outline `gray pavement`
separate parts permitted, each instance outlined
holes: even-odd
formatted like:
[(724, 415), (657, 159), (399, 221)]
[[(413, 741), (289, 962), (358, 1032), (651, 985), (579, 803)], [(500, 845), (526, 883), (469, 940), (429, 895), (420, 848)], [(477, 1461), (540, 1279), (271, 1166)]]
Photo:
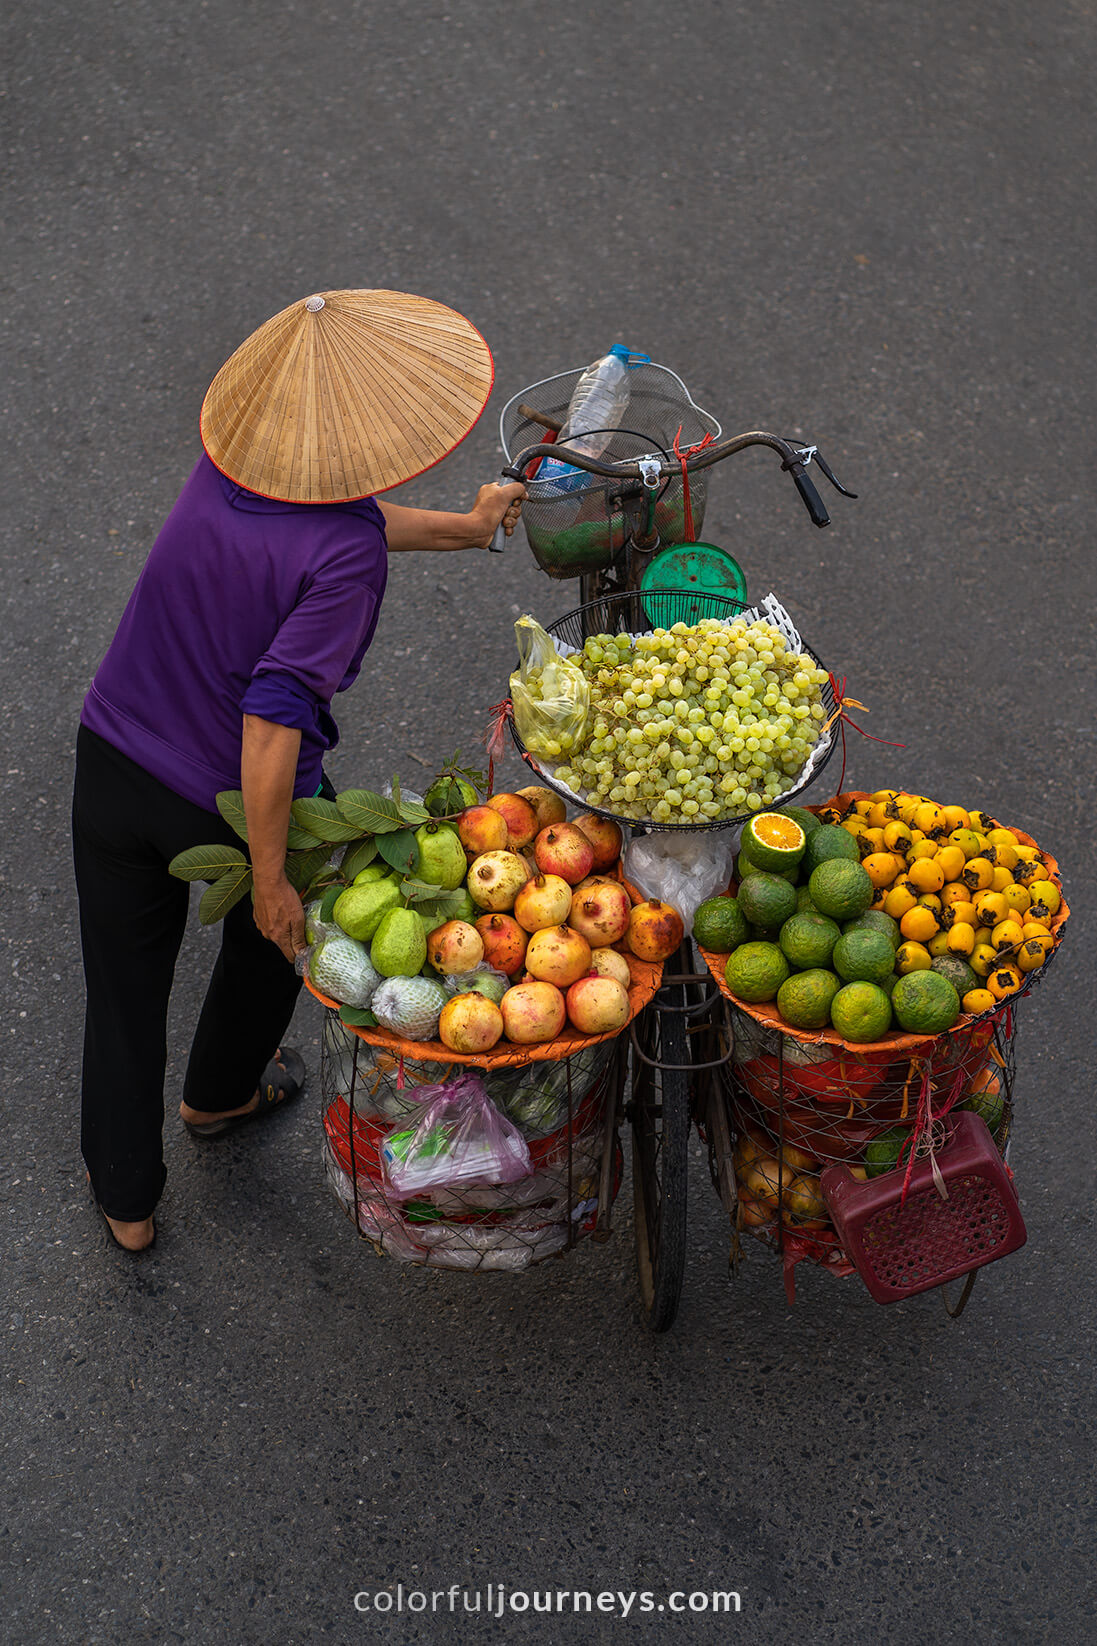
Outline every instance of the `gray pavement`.
[[(1094, 8), (1085, 4), (723, 3), (571, 5), (167, 4), (162, 0), (47, 1), (9, 11), (0, 48), (4, 134), (3, 890), (5, 957), (3, 1395), (0, 1637), (16, 1643), (411, 1641), (736, 1638), (752, 1642), (1084, 1642), (1094, 1636), (1092, 1447), (1095, 1341), (1092, 1129), (1094, 701), (1092, 517)], [(296, 296), (342, 284), (419, 290), (467, 312), (496, 351), (497, 391), (481, 427), (410, 495), (425, 505), (463, 504), (498, 466), (494, 416), (513, 391), (623, 341), (674, 367), (724, 423), (816, 438), (861, 500), (834, 502), (831, 530), (814, 532), (777, 467), (760, 455), (726, 465), (714, 483), (705, 533), (741, 556), (756, 594), (775, 588), (894, 749), (850, 735), (848, 779), (867, 789), (892, 781), (990, 810), (1030, 831), (1062, 861), (1073, 910), (1065, 957), (1022, 1009), (1015, 1166), (1030, 1237), (1024, 1252), (986, 1270), (961, 1321), (950, 1323), (935, 1295), (880, 1309), (858, 1283), (802, 1272), (795, 1308), (761, 1247), (728, 1282), (726, 1223), (695, 1153), (685, 1294), (675, 1329), (654, 1341), (639, 1323), (627, 1193), (614, 1240), (523, 1276), (476, 1279), (405, 1270), (360, 1246), (322, 1181), (315, 1096), (256, 1135), (201, 1149), (168, 1119), (169, 1178), (155, 1254), (131, 1263), (110, 1247), (85, 1197), (76, 1126), (81, 984), (66, 830), (72, 743), (81, 698), (158, 526), (198, 452), (197, 407), (213, 371), (250, 329)], [(514, 616), (554, 617), (575, 602), (516, 543), (510, 555), (397, 561), (377, 640), (343, 715), (336, 784), (414, 781), (477, 736), (512, 667)], [(356, 1593), (488, 1589), (650, 1591), (661, 1611), (573, 1616), (355, 1612)], [(181, 959), (170, 1043), (169, 1115), (214, 939), (194, 927)], [(669, 1594), (739, 1593), (737, 1617), (670, 1611)], [(306, 1003), (295, 1026), (317, 1088), (319, 1014)]]

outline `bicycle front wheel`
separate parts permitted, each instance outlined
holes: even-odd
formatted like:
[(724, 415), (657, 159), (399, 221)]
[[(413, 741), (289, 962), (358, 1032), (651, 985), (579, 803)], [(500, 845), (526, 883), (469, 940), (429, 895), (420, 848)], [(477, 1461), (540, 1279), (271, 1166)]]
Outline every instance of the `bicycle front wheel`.
[(684, 1275), (686, 1247), (688, 1148), (691, 1121), (689, 1057), (683, 985), (664, 986), (634, 1023), (632, 1088), (629, 1115), (631, 1120), (635, 1239), (639, 1286), (645, 1321), (653, 1333), (668, 1330), (678, 1311)]

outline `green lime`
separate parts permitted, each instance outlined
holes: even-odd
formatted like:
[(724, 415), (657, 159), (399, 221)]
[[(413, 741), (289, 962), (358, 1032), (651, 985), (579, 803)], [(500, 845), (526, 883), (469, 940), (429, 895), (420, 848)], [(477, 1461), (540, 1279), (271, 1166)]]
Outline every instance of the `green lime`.
[[(993, 1136), (997, 1135), (1004, 1118), (1004, 1100), (1000, 1091), (996, 1092), (984, 1090), (970, 1096), (958, 1106), (963, 1109), (979, 1115), (984, 1121)], [(778, 993), (778, 1003), (781, 997)]]
[(831, 1023), (842, 1039), (854, 1043), (868, 1043), (880, 1040), (891, 1029), (892, 1007), (886, 992), (875, 983), (856, 981), (845, 984), (835, 995), (831, 1003)]
[(797, 900), (798, 912), (808, 911), (818, 913), (811, 898), (808, 885), (804, 884), (797, 887)]
[(699, 905), (694, 916), (691, 936), (703, 947), (721, 954), (729, 952), (748, 939), (748, 923), (735, 897), (717, 896), (706, 900)]
[(899, 946), (901, 939), (899, 923), (882, 909), (870, 908), (854, 919), (845, 923), (842, 928), (843, 932), (859, 929), (866, 929), (878, 931), (884, 934), (891, 943), (893, 951)]
[(955, 986), (938, 972), (931, 969), (908, 972), (901, 976), (893, 991), (891, 1003), (897, 1020), (904, 1031), (917, 1034), (938, 1034), (952, 1027), (960, 1013), (960, 1000)]
[(778, 936), (778, 943), (792, 966), (803, 970), (829, 966), (833, 949), (841, 934), (837, 924), (824, 915), (805, 909), (790, 916), (781, 926)]
[(797, 868), (805, 848), (806, 835), (799, 823), (786, 815), (773, 812), (760, 812), (753, 815), (743, 827), (740, 844), (743, 855), (761, 869), (772, 872), (781, 872)]
[(752, 1003), (768, 1002), (774, 999), (783, 983), (790, 974), (788, 963), (780, 947), (774, 943), (751, 941), (741, 945), (730, 954), (725, 971), (725, 978), (732, 993), (742, 1000)]
[[(737, 880), (741, 882), (750, 876), (764, 871), (746, 855), (741, 849), (735, 858), (734, 871)], [(773, 871), (792, 883), (796, 882), (799, 872), (799, 865), (788, 869)]]
[(891, 971), (886, 977), (880, 980), (879, 985), (890, 998), (894, 990), (899, 974), (895, 971)]
[(826, 824), (820, 826), (809, 834), (802, 860), (808, 875), (821, 863), (836, 858), (857, 863), (860, 861), (860, 851), (854, 836), (838, 824)]
[(958, 955), (947, 954), (933, 957), (929, 969), (948, 979), (953, 985), (961, 999), (971, 990), (983, 987), (983, 983), (966, 960)]
[(832, 968), (846, 983), (859, 981), (880, 984), (894, 971), (895, 951), (887, 937), (880, 932), (860, 929), (845, 931), (835, 943), (831, 959)]
[(737, 896), (739, 907), (747, 921), (775, 932), (796, 910), (796, 892), (793, 886), (781, 876), (759, 871), (748, 876), (741, 884)]
[[(910, 1127), (892, 1127), (870, 1142), (865, 1150), (864, 1161), (867, 1177), (872, 1178), (895, 1168), (899, 1161), (900, 1150), (911, 1136)], [(904, 1168), (909, 1159), (909, 1149), (903, 1155)]]
[(808, 883), (811, 898), (819, 911), (842, 923), (856, 918), (867, 911), (876, 892), (871, 879), (861, 864), (844, 858), (832, 858), (821, 863), (812, 871)]
[(829, 1024), (831, 1004), (840, 987), (839, 979), (830, 971), (820, 967), (793, 973), (779, 988), (776, 999), (778, 1009), (789, 1026), (802, 1029), (823, 1029)]

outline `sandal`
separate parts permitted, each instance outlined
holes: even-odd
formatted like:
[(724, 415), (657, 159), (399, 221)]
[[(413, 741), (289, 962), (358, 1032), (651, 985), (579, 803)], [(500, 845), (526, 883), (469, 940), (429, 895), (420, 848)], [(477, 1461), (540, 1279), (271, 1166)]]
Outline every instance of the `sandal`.
[(306, 1083), (306, 1071), (303, 1059), (296, 1051), (281, 1048), (266, 1066), (260, 1080), (258, 1100), (255, 1107), (243, 1113), (204, 1123), (194, 1123), (184, 1120), (185, 1128), (195, 1137), (206, 1139), (222, 1136), (258, 1119), (265, 1117), (302, 1094)]

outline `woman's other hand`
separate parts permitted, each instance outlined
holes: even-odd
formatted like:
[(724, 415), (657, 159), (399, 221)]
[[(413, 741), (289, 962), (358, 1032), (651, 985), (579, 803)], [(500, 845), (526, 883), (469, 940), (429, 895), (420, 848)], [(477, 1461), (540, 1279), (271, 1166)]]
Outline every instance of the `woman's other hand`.
[(253, 897), (253, 909), (255, 922), (262, 935), (274, 943), (292, 964), (298, 954), (306, 949), (304, 909), (300, 897), (284, 875), (279, 881), (261, 884), (256, 880)]

